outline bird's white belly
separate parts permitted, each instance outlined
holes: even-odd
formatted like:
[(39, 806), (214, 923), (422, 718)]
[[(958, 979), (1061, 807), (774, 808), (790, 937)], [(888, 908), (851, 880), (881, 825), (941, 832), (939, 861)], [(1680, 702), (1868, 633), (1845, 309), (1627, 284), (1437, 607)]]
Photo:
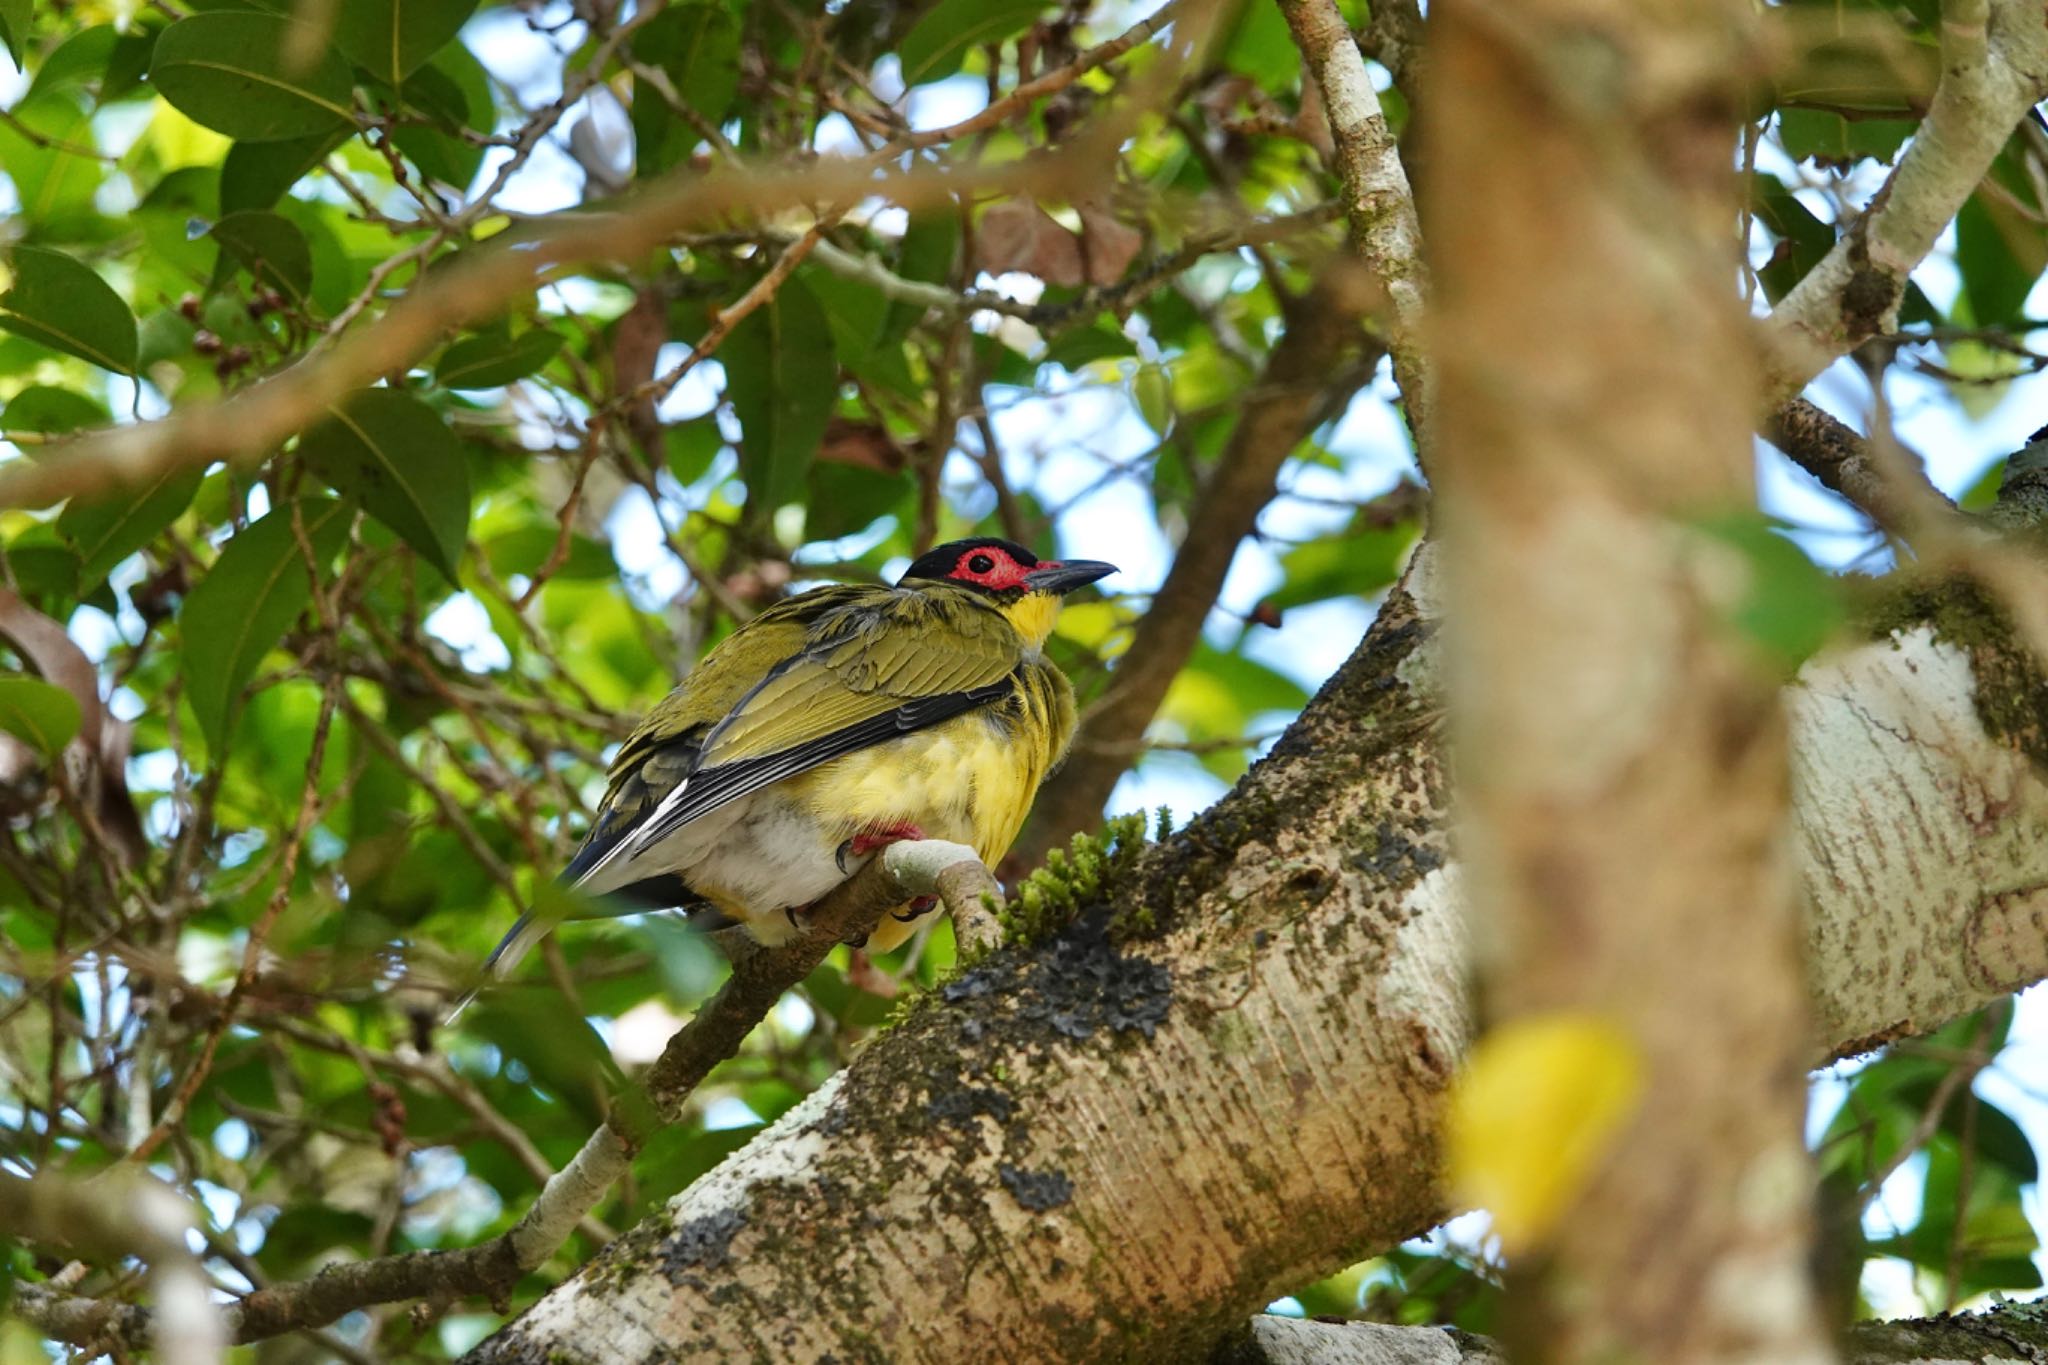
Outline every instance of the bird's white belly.
[[(756, 938), (772, 945), (794, 932), (784, 911), (809, 905), (829, 893), (867, 860), (849, 853), (842, 869), (837, 852), (857, 833), (899, 823), (914, 825), (924, 837), (965, 843), (992, 859), (1013, 838), (1038, 772), (1018, 772), (1014, 754), (1003, 753), (1008, 762), (992, 762), (991, 749), (1002, 745), (994, 730), (977, 722), (922, 732), (860, 750), (750, 794), (697, 819), (632, 858), (630, 873), (620, 868), (617, 884), (671, 870), (725, 914), (746, 923)], [(1002, 847), (980, 848), (990, 831), (976, 829), (976, 794), (1005, 812), (993, 837)], [(987, 784), (991, 771), (1001, 775), (997, 792)]]

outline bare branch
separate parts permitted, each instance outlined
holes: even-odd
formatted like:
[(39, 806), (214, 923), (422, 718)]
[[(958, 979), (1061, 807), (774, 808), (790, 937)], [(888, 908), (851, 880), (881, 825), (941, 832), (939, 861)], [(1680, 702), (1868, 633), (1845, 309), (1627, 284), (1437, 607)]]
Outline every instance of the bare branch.
[[(685, 1100), (718, 1063), (737, 1053), (745, 1038), (788, 989), (805, 979), (840, 942), (863, 939), (882, 914), (920, 896), (937, 896), (963, 925), (983, 921), (988, 897), (1000, 899), (995, 882), (970, 849), (942, 841), (912, 841), (891, 845), (811, 910), (803, 934), (784, 944), (737, 954), (728, 982), (674, 1035), (641, 1083), (644, 1104), (623, 1101), (563, 1169), (550, 1178), (518, 1224), (490, 1242), (462, 1250), (417, 1252), (331, 1266), (311, 1280), (268, 1286), (247, 1296), (227, 1314), (235, 1343), (246, 1343), (323, 1325), (366, 1306), (414, 1299), (484, 1295), (500, 1302), (519, 1278), (548, 1261), (627, 1168), (640, 1146), (658, 1127), (679, 1117)], [(80, 1299), (44, 1290), (23, 1297), (39, 1329), (55, 1339), (87, 1346), (110, 1334), (132, 1345), (161, 1318), (117, 1303)], [(55, 1177), (40, 1175), (31, 1181), (0, 1174), (0, 1227), (36, 1226), (6, 1201), (11, 1194), (23, 1211), (48, 1180), (53, 1191), (70, 1188)], [(173, 1365), (197, 1365), (198, 1357), (185, 1357)]]
[(1422, 253), (1422, 238), (1409, 181), (1357, 43), (1333, 0), (1278, 0), (1321, 96), (1335, 144), (1337, 165), (1343, 183), (1352, 245), (1388, 293), (1393, 313), (1390, 349), (1411, 429), (1420, 452), (1428, 449), (1430, 378), (1419, 335), (1428, 281)]
[(1767, 329), (1765, 404), (1772, 409), (1792, 397), (1836, 358), (1873, 336), (1892, 329), (1907, 280), (1981, 181), (2016, 126), (2048, 91), (2048, 11), (2033, 0), (1949, 0), (1942, 13), (1942, 74), (1928, 112), (1884, 186), (1829, 252), (1772, 311)]
[(157, 1308), (149, 1315), (120, 1304), (98, 1305), (35, 1292), (36, 1286), (17, 1286), (18, 1308), (26, 1320), (47, 1334), (85, 1346), (111, 1339), (153, 1343), (164, 1365), (211, 1365), (221, 1359), (228, 1336), (213, 1300), (210, 1282), (186, 1243), (187, 1234), (196, 1226), (193, 1206), (155, 1178), (123, 1172), (89, 1182), (46, 1171), (26, 1178), (0, 1171), (0, 1230), (43, 1245), (60, 1246), (114, 1260), (133, 1255), (148, 1265)]

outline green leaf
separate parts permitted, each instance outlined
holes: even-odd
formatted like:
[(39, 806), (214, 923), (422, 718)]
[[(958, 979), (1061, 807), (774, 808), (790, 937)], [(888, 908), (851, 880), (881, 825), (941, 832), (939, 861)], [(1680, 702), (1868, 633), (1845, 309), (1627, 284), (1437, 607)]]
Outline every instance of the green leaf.
[(0, 40), (4, 42), (17, 69), (25, 70), (26, 45), (31, 33), (33, 0), (0, 0)]
[(450, 345), (435, 364), (436, 378), (447, 388), (471, 390), (501, 387), (534, 374), (549, 362), (563, 345), (562, 335), (546, 327), (535, 327), (515, 337), (504, 327), (477, 332)]
[(1024, 31), (1047, 6), (1042, 0), (940, 0), (905, 36), (899, 50), (903, 83), (907, 88), (942, 79), (957, 73), (969, 49), (1002, 41)]
[(1341, 535), (1308, 540), (1288, 550), (1281, 559), (1285, 582), (1264, 601), (1280, 611), (1340, 597), (1369, 597), (1392, 585), (1420, 531), (1418, 521), (1409, 518), (1390, 526), (1358, 525)]
[(350, 60), (387, 85), (396, 86), (453, 40), (476, 7), (479, 0), (352, 0), (338, 8), (332, 43)]
[(245, 210), (231, 213), (215, 224), (209, 233), (222, 247), (223, 263), (232, 261), (247, 269), (257, 283), (279, 291), (296, 306), (304, 305), (313, 279), (312, 252), (303, 233), (292, 223), (278, 214), (262, 210)]
[(172, 105), (202, 125), (246, 142), (278, 141), (327, 134), (352, 122), (352, 81), (347, 67), (331, 48), (323, 47), (312, 69), (287, 76), (283, 53), (289, 44), (293, 21), (273, 15), (250, 12), (212, 12), (192, 15), (171, 25), (159, 38), (151, 66), (151, 82)]
[(37, 678), (22, 676), (0, 677), (0, 728), (49, 757), (55, 758), (78, 732), (82, 718), (79, 701), (63, 688)]
[(2038, 228), (2027, 223), (2019, 211), (1981, 192), (1966, 200), (1956, 219), (1957, 248), (1955, 258), (1972, 317), (1978, 326), (1998, 328), (2024, 324), (2024, 303), (2048, 263), (2048, 246)]
[(12, 287), (0, 299), (0, 328), (122, 374), (133, 374), (138, 351), (137, 323), (126, 302), (89, 267), (69, 256), (47, 248), (18, 245), (11, 251)]
[[(662, 70), (676, 96), (713, 126), (723, 122), (739, 87), (740, 28), (723, 5), (704, 0), (669, 7), (633, 34), (632, 49), (637, 60)], [(641, 173), (659, 173), (675, 166), (698, 141), (697, 131), (672, 111), (659, 92), (635, 83), (632, 114)]]
[[(106, 424), (109, 419), (105, 408), (91, 397), (69, 390), (45, 385), (32, 385), (17, 392), (0, 411), (0, 432), (29, 432), (47, 435), (61, 435)], [(31, 446), (32, 457), (37, 449)]]
[(1245, 0), (1222, 48), (1223, 62), (1229, 69), (1250, 76), (1268, 96), (1292, 89), (1301, 78), (1302, 62), (1279, 5), (1262, 0)]
[(800, 281), (793, 279), (735, 328), (719, 352), (727, 374), (727, 392), (742, 426), (741, 472), (748, 491), (748, 516), (759, 517), (798, 499), (836, 400), (837, 369), (831, 331), (820, 307)]
[(490, 75), (465, 45), (452, 44), (405, 81), (401, 97), (406, 106), (433, 119), (438, 126), (420, 126), (409, 122), (393, 130), (392, 140), (427, 178), (464, 189), (473, 181), (486, 153), (483, 147), (458, 135), (457, 129), (488, 136), (493, 130), (495, 115)]
[(28, 99), (60, 90), (88, 87), (106, 71), (118, 40), (118, 34), (112, 25), (98, 25), (80, 31), (66, 38), (40, 65), (30, 86)]
[(0, 163), (13, 183), (20, 202), (20, 215), (57, 238), (89, 235), (89, 225), (99, 220), (93, 200), (100, 186), (100, 168), (93, 159), (61, 150), (66, 146), (90, 147), (96, 142), (91, 120), (73, 97), (61, 93), (23, 101), (10, 111), (10, 121), (0, 125)]
[(460, 444), (442, 417), (419, 397), (400, 390), (379, 388), (360, 391), (329, 410), (331, 417), (301, 435), (298, 450), (305, 463), (339, 492), (359, 499), (364, 509), (396, 533), (453, 582), (466, 537), (470, 507), (468, 472)]
[(231, 147), (221, 168), (219, 191), (220, 208), (224, 214), (268, 208), (353, 134), (346, 128), (334, 128), (299, 138), (265, 141), (241, 141)]
[[(216, 561), (187, 596), (179, 612), (186, 694), (204, 735), (217, 752), (225, 743), (242, 689), (266, 652), (277, 645), (310, 599), (311, 583), (292, 521), (293, 504), (277, 507), (229, 540)], [(324, 497), (308, 497), (296, 503), (318, 571), (324, 576), (347, 536), (352, 517), (346, 504)]]
[(1739, 553), (1747, 571), (1747, 580), (1739, 594), (1722, 605), (1725, 623), (1757, 650), (1764, 663), (1787, 677), (1824, 644), (1844, 621), (1845, 611), (1836, 583), (1796, 545), (1775, 531), (1766, 519), (1752, 512), (1702, 519), (1697, 528)]
[(89, 500), (74, 497), (57, 520), (58, 530), (80, 551), (79, 586), (87, 589), (102, 581), (121, 561), (150, 543), (188, 507), (205, 473), (202, 468), (192, 467), (161, 472), (147, 487)]

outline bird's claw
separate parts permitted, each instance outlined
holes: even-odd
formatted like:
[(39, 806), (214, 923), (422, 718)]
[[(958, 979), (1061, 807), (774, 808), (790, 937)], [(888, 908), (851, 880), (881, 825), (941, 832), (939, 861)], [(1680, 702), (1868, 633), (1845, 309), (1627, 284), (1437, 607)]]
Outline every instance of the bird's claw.
[(892, 918), (900, 922), (910, 922), (932, 911), (938, 903), (937, 896), (924, 896), (913, 899), (908, 905), (904, 913), (892, 913)]

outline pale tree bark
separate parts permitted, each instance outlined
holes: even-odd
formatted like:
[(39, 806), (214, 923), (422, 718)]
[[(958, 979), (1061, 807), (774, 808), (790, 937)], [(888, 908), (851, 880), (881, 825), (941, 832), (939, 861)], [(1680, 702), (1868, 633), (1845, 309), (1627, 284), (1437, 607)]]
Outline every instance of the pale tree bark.
[[(478, 1350), (478, 1360), (812, 1359), (916, 1361), (1197, 1358), (1271, 1298), (1429, 1227), (1447, 1210), (1438, 1182), (1437, 1108), (1468, 1029), (1463, 912), (1445, 837), (1431, 551), (1425, 550), (1361, 647), (1268, 758), (1220, 804), (1089, 896), (1081, 922), (1035, 943), (1004, 947), (881, 1036), (848, 1070)], [(1818, 1041), (1806, 1061), (1932, 1027), (2048, 972), (2048, 790), (2029, 755), (2048, 756), (2041, 681), (1980, 598), (1957, 589), (1902, 606), (1899, 632), (1808, 665), (1794, 691), (1792, 730)], [(1102, 916), (1115, 910), (1134, 937), (1104, 939)]]
[[(1636, 1110), (1553, 1224), (1511, 1251), (1512, 1348), (1524, 1360), (1807, 1363), (1831, 1357), (1805, 1270), (1812, 1201), (1801, 1131), (1808, 1038), (1788, 843), (1790, 785), (1784, 720), (1764, 652), (1732, 628), (1746, 565), (1687, 522), (1754, 503), (1751, 423), (1757, 381), (1746, 318), (1734, 293), (1738, 82), (1755, 67), (1746, 3), (1723, 0), (1523, 0), (1509, 10), (1485, 0), (1444, 0), (1433, 9), (1424, 216), (1435, 282), (1433, 352), (1439, 399), (1435, 477), (1450, 606), (1450, 695), (1479, 960), (1489, 1027), (1563, 1018), (1598, 1020), (1642, 1079)], [(1561, 1132), (1525, 1138), (1548, 1149), (1571, 1140)]]
[[(1507, 1358), (1499, 1344), (1485, 1337), (1439, 1328), (1306, 1321), (1264, 1316), (1251, 1320), (1244, 1335), (1229, 1343), (1212, 1357), (1212, 1365), (1503, 1365)], [(2024, 1304), (1937, 1319), (1858, 1324), (1847, 1333), (1841, 1348), (1845, 1365), (2036, 1365), (2048, 1355), (2048, 1315)]]

